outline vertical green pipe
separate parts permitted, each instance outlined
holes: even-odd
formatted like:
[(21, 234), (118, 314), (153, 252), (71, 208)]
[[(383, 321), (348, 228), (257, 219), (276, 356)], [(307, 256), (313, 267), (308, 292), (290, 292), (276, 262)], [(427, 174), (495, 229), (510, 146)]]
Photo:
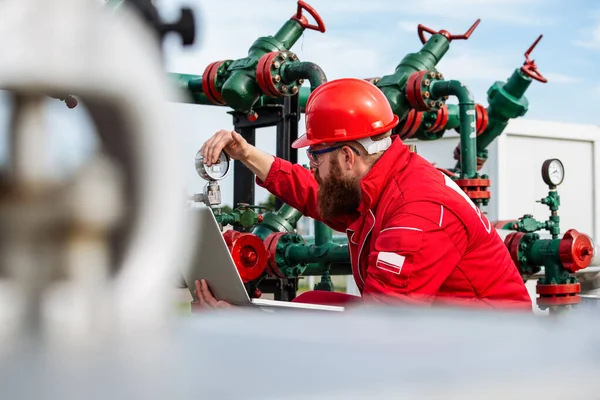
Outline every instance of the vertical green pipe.
[(460, 131), (461, 159), (461, 179), (469, 179), (477, 176), (476, 139), (476, 120), (475, 103), (473, 97), (468, 88), (458, 81), (454, 80), (448, 81), (434, 81), (431, 85), (431, 95), (435, 98), (439, 98), (452, 95), (457, 97), (459, 104)]

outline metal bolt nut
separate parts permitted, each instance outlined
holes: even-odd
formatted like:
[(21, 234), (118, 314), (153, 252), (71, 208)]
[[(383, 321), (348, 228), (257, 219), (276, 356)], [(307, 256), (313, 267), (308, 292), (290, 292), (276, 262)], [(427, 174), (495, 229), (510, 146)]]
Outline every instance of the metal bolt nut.
[(426, 91), (424, 92), (423, 93), (423, 97), (425, 98), (429, 98), (430, 96), (430, 92)]
[(274, 68), (280, 68), (280, 64), (281, 65), (278, 61), (274, 61), (272, 64)]
[(298, 57), (297, 56), (295, 53), (291, 53), (290, 58), (294, 61), (296, 61)]
[(443, 77), (444, 76), (440, 73), (437, 74), (437, 79), (440, 79), (440, 81)]
[(280, 75), (276, 75), (274, 76), (273, 76), (272, 80), (276, 83), (280, 82), (281, 78)]
[(425, 86), (429, 86), (431, 83), (432, 82), (428, 79), (425, 79), (423, 82), (423, 83)]
[(287, 53), (283, 52), (279, 55), (283, 61), (284, 60), (287, 58), (287, 55), (288, 57)]
[(430, 101), (429, 103), (429, 107), (431, 108), (435, 107), (436, 103), (435, 101)]
[(295, 87), (292, 87), (291, 91), (293, 95), (297, 94), (299, 90), (298, 87), (294, 86)]
[(286, 85), (282, 85), (280, 90), (282, 93), (286, 93), (288, 91), (288, 87)]
[(448, 100), (449, 98), (449, 96), (444, 96), (443, 98), (444, 100)]
[(431, 79), (434, 79), (436, 77), (436, 73), (432, 71), (430, 72), (428, 73), (430, 74), (428, 74)]
[(444, 106), (444, 102), (442, 101), (438, 101), (438, 107), (442, 108)]
[(299, 86), (303, 85), (304, 81), (304, 79), (300, 79), (297, 81), (298, 85), (301, 85)]

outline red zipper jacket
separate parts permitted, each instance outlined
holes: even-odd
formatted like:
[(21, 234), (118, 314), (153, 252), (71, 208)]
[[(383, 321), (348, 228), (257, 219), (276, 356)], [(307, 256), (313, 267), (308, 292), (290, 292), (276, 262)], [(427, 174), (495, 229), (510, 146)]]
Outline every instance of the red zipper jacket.
[(347, 233), (353, 276), (364, 300), (386, 303), (400, 302), (421, 305), (461, 305), (532, 310), (532, 303), (524, 283), (502, 240), (488, 220), (453, 181), (416, 153), (410, 152), (407, 146), (394, 136), (392, 145), (361, 181), (362, 201), (356, 213), (337, 220), (324, 220), (318, 215), (317, 204), (318, 185), (311, 172), (300, 165), (276, 158), (265, 181), (256, 178), (257, 183), (306, 216), (323, 222), (334, 230)]

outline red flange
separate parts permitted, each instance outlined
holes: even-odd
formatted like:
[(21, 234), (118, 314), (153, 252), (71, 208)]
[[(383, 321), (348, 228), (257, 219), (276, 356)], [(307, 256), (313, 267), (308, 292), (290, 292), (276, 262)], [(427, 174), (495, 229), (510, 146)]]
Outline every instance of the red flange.
[(280, 52), (271, 52), (264, 55), (259, 59), (256, 70), (256, 74), (257, 82), (260, 88), (264, 94), (270, 97), (282, 97), (284, 94), (279, 91), (275, 85), (273, 81), (274, 77), (271, 69), (272, 68), (276, 58), (282, 53)]
[(579, 282), (574, 284), (554, 284), (546, 285), (538, 284), (536, 287), (536, 293), (540, 295), (537, 300), (537, 304), (545, 306), (580, 304), (581, 299), (578, 295), (580, 292), (580, 286)]
[(221, 95), (220, 91), (216, 87), (216, 82), (218, 70), (222, 65), (226, 61), (217, 61), (208, 65), (204, 71), (202, 75), (202, 85), (203, 93), (207, 96), (208, 100), (217, 105), (225, 105), (225, 102)]
[(423, 118), (423, 113), (416, 110), (415, 109), (411, 109), (404, 120), (399, 130), (400, 139), (404, 140), (409, 138), (413, 136), (419, 128), (422, 122)]
[(476, 179), (459, 179), (455, 181), (458, 186), (465, 192), (470, 199), (475, 200), (487, 199), (491, 198), (491, 194), (488, 189), (490, 186), (490, 180), (488, 179), (474, 178)]
[(275, 277), (284, 278), (286, 277), (280, 270), (277, 265), (276, 259), (276, 255), (277, 245), (282, 236), (286, 235), (286, 232), (276, 232), (271, 234), (264, 240), (264, 244), (268, 251), (270, 255), (267, 264), (266, 269), (268, 274)]
[(500, 220), (496, 221), (492, 221), (492, 226), (497, 229), (503, 229), (506, 225), (510, 223), (513, 224), (513, 228), (514, 229), (516, 229), (516, 225), (514, 225), (515, 224), (519, 221), (516, 220)]
[(429, 111), (434, 109), (428, 105), (425, 98), (427, 98), (428, 92), (424, 93), (422, 92), (422, 88), (423, 82), (429, 71), (423, 70), (411, 74), (407, 80), (406, 87), (406, 96), (408, 101), (412, 108), (416, 109), (418, 111)]
[(448, 121), (449, 117), (449, 112), (448, 107), (445, 103), (444, 106), (437, 111), (437, 117), (435, 123), (428, 129), (426, 131), (434, 133), (438, 132), (444, 129)]
[(569, 229), (564, 235), (560, 242), (559, 247), (560, 260), (561, 260), (563, 267), (572, 273), (574, 273), (589, 266), (594, 256), (594, 247), (592, 241), (587, 235), (579, 233), (576, 229)]
[(508, 234), (504, 241), (505, 245), (507, 248), (511, 257), (511, 258), (518, 269), (521, 275), (523, 275), (522, 271), (520, 267), (519, 254), (518, 249), (519, 251), (519, 246), (523, 237), (526, 233), (518, 232), (515, 232)]
[(480, 104), (476, 104), (475, 106), (476, 114), (476, 132), (477, 136), (481, 135), (484, 132), (488, 125), (489, 119), (487, 111), (485, 107)]
[(269, 255), (265, 246), (259, 237), (253, 234), (240, 232), (233, 230), (229, 230), (222, 234), (229, 249), (236, 266), (244, 283), (255, 280), (262, 275), (266, 267)]

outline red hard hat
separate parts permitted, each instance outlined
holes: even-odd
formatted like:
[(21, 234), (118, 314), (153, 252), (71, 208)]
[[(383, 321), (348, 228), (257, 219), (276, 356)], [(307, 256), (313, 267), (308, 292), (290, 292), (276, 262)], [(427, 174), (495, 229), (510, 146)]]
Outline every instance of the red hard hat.
[(326, 82), (315, 89), (310, 95), (306, 104), (305, 114), (306, 134), (300, 137), (292, 143), (292, 148), (300, 148), (321, 143), (329, 143), (361, 139), (386, 132), (395, 127), (399, 121), (398, 116), (394, 114), (386, 97), (375, 85), (363, 79), (351, 78), (344, 78)]

